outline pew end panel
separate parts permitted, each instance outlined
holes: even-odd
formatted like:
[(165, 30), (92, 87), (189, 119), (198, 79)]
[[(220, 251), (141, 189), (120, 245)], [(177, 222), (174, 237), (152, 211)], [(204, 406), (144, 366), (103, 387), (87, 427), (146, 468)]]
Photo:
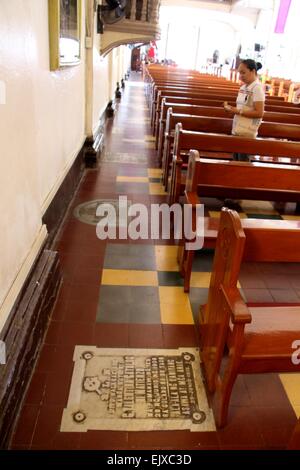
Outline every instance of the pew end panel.
[[(200, 318), (200, 332), (201, 354), (208, 390), (213, 394), (213, 408), (217, 424), (220, 428), (226, 424), (232, 388), (239, 373), (297, 372), (300, 367), (292, 361), (293, 341), (300, 338), (300, 306), (265, 306), (248, 307), (237, 288), (239, 273), (242, 260), (263, 262), (267, 261), (300, 262), (300, 251), (288, 248), (295, 245), (295, 240), (300, 241), (300, 229), (261, 228), (243, 228), (237, 213), (226, 208), (222, 209), (207, 303), (204, 309), (204, 317)], [(221, 363), (226, 357), (224, 370), (221, 375)], [(265, 249), (260, 249), (266, 242)], [(228, 356), (225, 352), (228, 347)]]

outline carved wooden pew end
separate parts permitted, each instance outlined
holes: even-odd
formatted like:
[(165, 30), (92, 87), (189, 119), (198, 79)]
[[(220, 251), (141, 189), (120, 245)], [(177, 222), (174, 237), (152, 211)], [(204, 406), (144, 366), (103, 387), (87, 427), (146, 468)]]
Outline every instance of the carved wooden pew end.
[[(300, 229), (268, 229), (261, 227), (243, 229), (238, 213), (224, 207), (221, 212), (220, 225), (217, 239), (208, 299), (200, 325), (201, 357), (208, 390), (213, 394), (213, 408), (217, 425), (221, 427), (226, 424), (230, 397), (237, 375), (241, 373), (298, 372), (300, 366), (292, 361), (293, 341), (300, 339), (300, 306), (279, 307), (275, 305), (270, 307), (248, 307), (237, 288), (237, 284), (242, 260), (257, 262), (300, 262)], [(229, 351), (224, 371), (220, 373), (221, 363), (226, 351), (227, 346)]]

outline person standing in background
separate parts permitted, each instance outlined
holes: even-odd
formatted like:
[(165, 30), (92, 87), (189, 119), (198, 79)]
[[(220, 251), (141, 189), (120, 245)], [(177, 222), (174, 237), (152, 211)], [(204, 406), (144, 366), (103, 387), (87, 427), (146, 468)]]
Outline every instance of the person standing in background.
[[(262, 65), (251, 59), (241, 60), (238, 70), (240, 79), (243, 83), (239, 91), (236, 102), (236, 106), (229, 106), (226, 101), (224, 104), (224, 109), (228, 112), (234, 115), (232, 129), (232, 134), (245, 137), (256, 138), (260, 124), (261, 124), (264, 112), (265, 95), (263, 87), (257, 76), (257, 71), (261, 69)], [(238, 161), (249, 161), (249, 155), (245, 154), (236, 153), (233, 158)]]

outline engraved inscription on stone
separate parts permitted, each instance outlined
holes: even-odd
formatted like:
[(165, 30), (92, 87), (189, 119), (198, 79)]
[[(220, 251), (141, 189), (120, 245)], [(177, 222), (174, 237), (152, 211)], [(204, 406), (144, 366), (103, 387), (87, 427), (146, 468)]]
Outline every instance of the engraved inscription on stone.
[[(64, 411), (62, 426), (62, 431), (72, 430), (69, 427), (81, 425), (86, 429), (113, 429), (136, 430), (159, 429), (183, 429), (202, 430), (201, 426), (208, 430), (214, 430), (214, 425), (201, 380), (200, 365), (197, 350), (189, 348), (177, 350), (137, 350), (137, 354), (132, 354), (130, 350), (103, 350), (93, 347), (89, 349), (82, 347), (76, 347), (78, 359), (75, 366), (68, 406)], [(81, 379), (76, 378), (76, 367), (81, 374)], [(79, 386), (81, 390), (75, 389), (75, 385)], [(101, 350), (106, 352), (101, 356)], [(199, 392), (199, 377), (201, 389)]]
[(193, 414), (197, 415), (195, 421), (205, 420), (205, 413), (201, 413), (201, 418), (198, 417), (199, 412), (191, 362), (195, 357), (187, 353), (174, 357), (156, 356), (146, 357), (144, 367), (136, 366), (135, 356), (125, 356), (119, 359), (113, 359), (109, 368), (103, 369), (98, 376), (85, 377), (83, 383), (83, 391), (98, 394), (99, 399), (107, 403), (106, 410), (110, 415), (116, 414), (122, 418), (193, 418)]

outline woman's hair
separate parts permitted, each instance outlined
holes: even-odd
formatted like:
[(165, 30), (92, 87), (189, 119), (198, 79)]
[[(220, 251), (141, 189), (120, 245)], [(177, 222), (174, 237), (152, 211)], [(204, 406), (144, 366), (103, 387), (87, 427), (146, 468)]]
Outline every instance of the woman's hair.
[(245, 65), (250, 71), (254, 71), (253, 70), (256, 72), (262, 68), (262, 64), (260, 62), (256, 62), (252, 59), (246, 59), (241, 61), (241, 63)]

